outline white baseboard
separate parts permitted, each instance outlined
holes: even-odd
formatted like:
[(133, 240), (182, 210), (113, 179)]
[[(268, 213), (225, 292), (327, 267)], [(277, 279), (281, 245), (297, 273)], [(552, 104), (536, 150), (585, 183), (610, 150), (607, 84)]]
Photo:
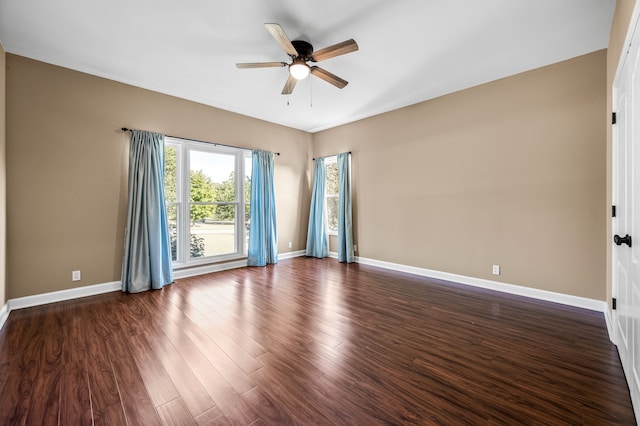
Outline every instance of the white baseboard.
[(601, 312), (607, 312), (607, 306), (605, 301), (598, 300), (581, 297), (532, 288), (461, 275), (445, 272), (415, 267), (399, 264), (360, 257), (356, 257), (356, 261), (359, 263), (412, 274), (477, 287), (523, 296), (532, 298), (581, 308)]
[[(360, 257), (356, 257), (356, 262), (363, 264), (412, 274), (447, 281), (538, 299), (596, 311), (604, 313), (606, 325), (610, 338), (613, 336), (611, 326), (611, 317), (605, 301), (591, 299), (520, 286), (438, 271)], [(96, 295), (121, 290), (122, 286), (120, 281), (105, 283), (11, 299), (0, 309), (0, 329), (2, 328), (12, 310)], [(213, 272), (243, 267), (247, 265), (245, 260), (228, 263), (191, 268), (174, 272), (174, 278), (178, 279)], [(286, 259), (303, 256), (307, 253), (303, 250), (279, 254), (279, 259)], [(329, 256), (337, 259), (337, 253), (330, 252)]]
[(22, 297), (8, 300), (4, 306), (0, 310), (0, 330), (3, 327), (11, 311), (19, 309), (52, 303), (74, 299), (112, 292), (121, 290), (122, 286), (120, 281), (87, 286), (40, 294)]
[[(92, 285), (70, 289), (11, 299), (0, 309), (0, 329), (2, 328), (11, 311), (19, 309), (74, 299), (116, 291), (122, 291), (122, 285), (120, 281), (114, 281), (114, 282)], [(174, 272), (174, 278), (182, 278), (217, 271), (247, 266), (246, 265), (246, 260), (242, 261), (192, 268)]]
[(19, 309), (63, 301), (121, 290), (122, 286), (120, 281), (111, 282), (87, 286), (64, 290), (40, 294), (13, 299), (8, 300), (9, 311)]
[[(122, 285), (120, 281), (93, 285), (58, 291), (17, 298), (8, 300), (0, 310), (0, 330), (2, 328), (12, 310), (25, 308), (79, 298), (106, 293), (114, 291), (121, 291)], [(181, 270), (174, 271), (174, 278), (177, 279), (219, 271), (243, 267), (247, 266), (246, 259), (241, 261), (229, 262), (220, 264), (189, 268)], [(279, 259), (285, 259), (304, 256), (305, 250), (290, 252), (279, 255)]]
[[(174, 279), (178, 279), (215, 272), (243, 267), (247, 267), (247, 259), (217, 264), (186, 268), (174, 271), (173, 274)], [(297, 251), (278, 254), (278, 259), (282, 260), (302, 256), (304, 256), (305, 252), (306, 251), (303, 250)]]
[(278, 255), (279, 260), (290, 259), (290, 258), (301, 257), (306, 255), (306, 250), (298, 250), (300, 251), (296, 251), (284, 253)]
[(174, 279), (178, 279), (220, 271), (238, 268), (247, 266), (247, 259), (242, 260), (229, 262), (224, 263), (200, 266), (187, 268), (173, 271), (173, 275)]

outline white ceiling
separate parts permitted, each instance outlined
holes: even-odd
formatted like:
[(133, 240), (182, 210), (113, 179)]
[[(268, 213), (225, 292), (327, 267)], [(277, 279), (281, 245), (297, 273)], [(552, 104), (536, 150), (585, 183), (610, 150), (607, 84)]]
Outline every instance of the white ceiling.
[[(75, 0), (0, 0), (0, 41), (8, 52), (164, 93), (306, 131), (315, 132), (511, 75), (557, 62), (607, 47), (616, 0), (264, 0), (260, 1), (168, 0), (121, 0), (99, 1)], [(291, 96), (280, 95), (288, 73), (287, 68), (236, 69), (236, 62), (288, 61), (288, 57), (264, 27), (267, 22), (279, 23), (291, 40), (302, 39), (311, 42), (316, 50), (352, 38), (359, 44), (359, 51), (323, 61), (318, 65), (350, 82), (340, 90), (313, 76), (299, 83)]]

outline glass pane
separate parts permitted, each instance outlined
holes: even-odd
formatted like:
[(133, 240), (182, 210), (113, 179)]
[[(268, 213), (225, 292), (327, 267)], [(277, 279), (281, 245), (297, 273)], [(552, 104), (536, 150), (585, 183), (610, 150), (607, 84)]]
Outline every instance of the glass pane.
[(235, 172), (235, 156), (231, 155), (199, 151), (190, 151), (190, 201), (194, 203), (190, 209), (190, 218), (192, 222), (204, 222), (208, 220), (233, 220), (235, 216), (234, 207), (225, 205), (198, 204), (196, 203), (225, 202), (231, 202), (236, 201), (234, 176)]
[(178, 232), (177, 227), (177, 216), (178, 210), (176, 204), (167, 204), (167, 213), (169, 229), (170, 237), (171, 255), (172, 261), (177, 261), (177, 236)]
[(176, 171), (177, 159), (177, 149), (175, 146), (167, 145), (165, 147), (165, 168), (164, 172), (165, 194), (165, 200), (168, 202), (173, 202), (177, 201), (177, 175)]
[(236, 191), (235, 174), (234, 169), (231, 169), (226, 179), (220, 182), (214, 183), (215, 189), (215, 201), (220, 202), (236, 202)]
[[(236, 252), (235, 219), (235, 204), (225, 204), (214, 206), (192, 205), (191, 204), (191, 212), (198, 208), (205, 207), (215, 207), (214, 214), (200, 221), (191, 221), (190, 228), (190, 258), (195, 258), (235, 253)], [(221, 211), (224, 217), (217, 215)]]
[(327, 207), (327, 223), (329, 232), (336, 232), (337, 234), (338, 228), (338, 200), (339, 202), (338, 196), (330, 196), (326, 197)]
[(326, 195), (338, 195), (338, 170), (337, 163), (333, 162), (334, 163), (326, 163), (325, 167), (326, 173), (325, 191)]

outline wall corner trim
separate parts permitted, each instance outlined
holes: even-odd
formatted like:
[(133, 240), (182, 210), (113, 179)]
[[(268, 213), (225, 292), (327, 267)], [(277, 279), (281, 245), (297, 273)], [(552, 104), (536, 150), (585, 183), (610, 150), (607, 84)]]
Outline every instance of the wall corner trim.
[(604, 314), (605, 321), (609, 338), (612, 343), (616, 344), (614, 336), (613, 323), (612, 313), (610, 309), (609, 310), (609, 306), (605, 305)]
[(590, 310), (605, 313), (607, 308), (606, 302), (598, 300), (581, 297), (516, 285), (439, 271), (415, 267), (383, 261), (359, 257), (355, 259), (359, 263), (436, 279), (512, 294), (531, 298)]
[(9, 303), (5, 303), (0, 310), (0, 330), (1, 330), (9, 315)]

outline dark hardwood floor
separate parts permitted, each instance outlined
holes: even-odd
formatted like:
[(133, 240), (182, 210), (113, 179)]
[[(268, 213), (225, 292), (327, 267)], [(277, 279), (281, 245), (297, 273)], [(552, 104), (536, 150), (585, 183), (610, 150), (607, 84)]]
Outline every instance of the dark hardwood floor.
[(629, 393), (615, 347), (609, 342), (603, 314), (354, 264), (346, 265), (331, 259), (296, 258), (263, 268), (246, 268), (183, 279), (161, 290), (129, 295), (118, 292), (11, 312), (0, 336), (0, 423), (4, 425), (82, 425), (227, 424), (250, 425), (287, 424), (367, 425), (388, 424), (491, 424), (580, 425), (635, 424)]

